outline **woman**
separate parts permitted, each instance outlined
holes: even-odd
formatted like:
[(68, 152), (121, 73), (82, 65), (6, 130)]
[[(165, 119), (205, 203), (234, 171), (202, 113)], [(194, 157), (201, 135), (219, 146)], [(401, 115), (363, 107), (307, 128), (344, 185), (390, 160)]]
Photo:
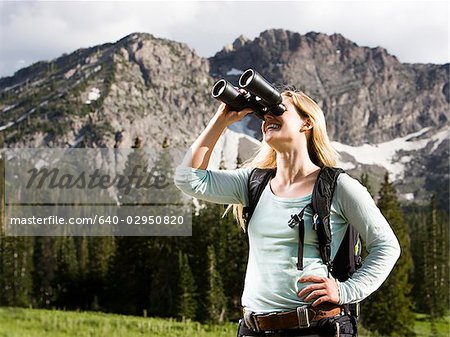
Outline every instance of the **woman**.
[[(332, 240), (331, 259), (335, 255), (348, 225), (353, 225), (360, 234), (369, 252), (361, 268), (343, 283), (328, 275), (327, 266), (322, 263), (316, 232), (312, 229), (311, 211), (306, 207), (304, 216), (305, 224), (302, 270), (296, 269), (298, 241), (298, 234), (287, 225), (291, 215), (297, 213), (310, 203), (313, 187), (321, 167), (335, 167), (337, 155), (331, 145), (327, 135), (324, 114), (317, 104), (303, 92), (285, 91), (282, 95), (286, 111), (280, 116), (265, 115), (261, 128), (264, 137), (261, 147), (253, 160), (236, 170), (207, 170), (209, 159), (216, 142), (225, 128), (248, 114), (251, 110), (231, 111), (222, 103), (213, 118), (191, 147), (183, 162), (176, 170), (175, 184), (182, 191), (199, 199), (222, 204), (234, 204), (234, 214), (243, 227), (242, 208), (248, 204), (248, 179), (252, 168), (276, 168), (276, 174), (268, 183), (260, 198), (249, 225), (249, 254), (244, 289), (242, 297), (243, 317), (239, 322), (238, 336), (264, 336), (271, 332), (281, 336), (356, 336), (356, 321), (350, 314), (340, 309), (343, 304), (358, 303), (372, 293), (384, 282), (400, 255), (400, 248), (397, 238), (365, 187), (344, 172), (338, 176), (330, 213)], [(306, 318), (297, 311), (300, 326), (274, 330), (261, 329), (262, 322), (270, 328), (270, 318), (276, 317), (280, 324), (287, 319), (284, 315), (306, 307), (321, 313), (315, 317), (308, 317), (309, 322), (300, 321)]]

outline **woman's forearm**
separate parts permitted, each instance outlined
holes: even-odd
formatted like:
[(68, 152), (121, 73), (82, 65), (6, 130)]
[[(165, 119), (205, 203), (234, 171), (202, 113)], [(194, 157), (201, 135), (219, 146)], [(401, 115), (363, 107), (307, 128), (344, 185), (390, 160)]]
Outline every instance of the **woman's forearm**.
[(228, 106), (222, 102), (217, 111), (204, 130), (191, 146), (184, 158), (180, 166), (185, 167), (189, 167), (203, 170), (207, 169), (211, 154), (219, 138), (226, 127), (238, 121), (248, 114), (252, 112), (252, 109), (248, 108), (238, 111), (230, 111)]
[(206, 127), (203, 131), (191, 146), (184, 158), (182, 162), (181, 166), (185, 167), (189, 167), (201, 169), (207, 169), (210, 158), (215, 145), (223, 132), (227, 125), (224, 118), (220, 116), (215, 115), (210, 121)]

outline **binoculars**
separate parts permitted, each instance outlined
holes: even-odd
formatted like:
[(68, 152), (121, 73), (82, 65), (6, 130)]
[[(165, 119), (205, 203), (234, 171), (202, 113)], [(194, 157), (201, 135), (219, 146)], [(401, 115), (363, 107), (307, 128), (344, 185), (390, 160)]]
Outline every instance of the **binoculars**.
[(264, 114), (271, 114), (277, 116), (282, 115), (286, 109), (282, 102), (282, 96), (268, 81), (253, 69), (248, 69), (240, 76), (239, 83), (239, 87), (246, 90), (247, 93), (244, 95), (235, 87), (229, 82), (224, 79), (217, 81), (214, 85), (212, 91), (212, 97), (228, 105), (232, 111), (239, 111), (245, 108), (251, 108), (257, 117), (264, 119)]

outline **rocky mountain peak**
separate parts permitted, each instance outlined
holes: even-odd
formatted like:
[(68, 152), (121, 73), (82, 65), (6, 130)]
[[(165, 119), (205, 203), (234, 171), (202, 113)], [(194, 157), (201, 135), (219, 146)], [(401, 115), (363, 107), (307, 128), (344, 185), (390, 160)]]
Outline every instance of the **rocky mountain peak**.
[(133, 33), (116, 42), (79, 50), (51, 61), (42, 62), (22, 70), (14, 76), (0, 80), (2, 121), (0, 125), (3, 140), (8, 146), (21, 147), (130, 147), (137, 137), (144, 146), (183, 146), (190, 140), (193, 129), (199, 131), (206, 122), (209, 115), (197, 111), (210, 111), (213, 103), (208, 94), (213, 81), (209, 78), (209, 65), (207, 60), (200, 57), (186, 44), (159, 38), (147, 33)]
[(242, 35), (241, 35), (233, 42), (232, 47), (233, 45), (233, 50), (236, 50), (242, 47), (251, 40), (248, 39), (248, 38)]
[[(280, 85), (287, 84), (302, 90), (314, 99), (325, 113), (328, 133), (332, 141), (338, 142), (349, 166), (359, 168), (358, 159), (365, 144), (379, 144), (384, 149), (394, 148), (400, 138), (408, 149), (389, 154), (387, 167), (398, 167), (390, 162), (396, 160), (404, 164), (413, 158), (404, 179), (402, 193), (410, 193), (432, 188), (448, 180), (448, 172), (439, 169), (448, 166), (448, 143), (444, 143), (450, 117), (448, 112), (449, 92), (448, 65), (418, 64), (404, 64), (382, 47), (371, 48), (357, 45), (340, 34), (329, 35), (312, 31), (304, 35), (284, 29), (268, 29), (252, 40), (241, 35), (231, 44), (209, 59), (201, 58), (186, 44), (156, 37), (147, 33), (132, 33), (114, 43), (108, 43), (88, 48), (82, 48), (49, 61), (42, 61), (20, 70), (13, 76), (0, 79), (0, 139), (5, 147), (130, 147), (138, 141), (145, 147), (188, 147), (210, 120), (219, 104), (211, 98), (210, 91), (216, 78), (225, 78), (235, 83), (244, 69), (253, 68), (273, 83)], [(234, 125), (234, 130), (261, 139), (259, 119), (249, 117)], [(424, 180), (425, 173), (433, 172), (431, 182)], [(230, 141), (225, 146), (230, 147), (242, 142)]]
[[(329, 134), (335, 140), (347, 144), (360, 145), (366, 142), (377, 143), (416, 132), (425, 127), (443, 127), (448, 119), (448, 99), (445, 94), (448, 90), (448, 77), (445, 68), (440, 65), (412, 65), (400, 63), (397, 58), (382, 47), (372, 48), (358, 45), (339, 34), (329, 35), (312, 31), (304, 35), (284, 29), (271, 29), (263, 32), (252, 41), (248, 41), (239, 49), (226, 52), (221, 51), (210, 59), (212, 76), (225, 78), (236, 84), (240, 70), (255, 69), (272, 82), (280, 86), (286, 84), (301, 89), (318, 102), (327, 117)], [(254, 121), (249, 121), (249, 128), (261, 137), (259, 125), (253, 125)]]

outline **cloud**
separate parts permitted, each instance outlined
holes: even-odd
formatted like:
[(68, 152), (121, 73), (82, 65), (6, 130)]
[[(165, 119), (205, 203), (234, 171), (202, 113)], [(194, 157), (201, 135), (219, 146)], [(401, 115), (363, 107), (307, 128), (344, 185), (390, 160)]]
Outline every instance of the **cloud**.
[(250, 38), (258, 36), (260, 32), (269, 28), (283, 28), (304, 34), (313, 31), (330, 34), (339, 33), (361, 46), (377, 47), (381, 46), (399, 58), (400, 62), (443, 63), (448, 62), (448, 2), (426, 1), (317, 1), (278, 2), (259, 2), (257, 7), (255, 2), (223, 2), (207, 3), (196, 13), (195, 24), (191, 21), (170, 27), (171, 36), (194, 46), (202, 56), (211, 56), (226, 44), (230, 43), (241, 34)]
[(16, 69), (17, 59), (26, 60), (28, 64), (39, 60), (56, 58), (63, 53), (67, 53), (82, 47), (88, 47), (109, 42), (113, 42), (133, 32), (148, 32), (161, 37), (167, 37), (169, 27), (192, 19), (192, 13), (199, 5), (195, 3), (155, 2), (65, 2), (10, 2), (2, 3), (0, 17), (0, 42), (1, 46), (0, 55), (0, 75), (11, 75)]
[(321, 19), (317, 20), (313, 19), (307, 23), (311, 26), (321, 27), (323, 31), (329, 33), (333, 31), (338, 32), (360, 45), (373, 47), (380, 46), (387, 49), (391, 53), (398, 57), (401, 62), (422, 62), (444, 63), (449, 61), (448, 54), (448, 2), (399, 1), (381, 2), (369, 1), (371, 2), (333, 2), (326, 5), (327, 10), (320, 13)]
[(310, 31), (315, 31), (329, 34), (340, 33), (359, 45), (372, 47), (381, 46), (404, 62), (423, 62), (443, 63), (448, 62), (448, 3), (435, 1), (396, 1), (392, 2), (368, 1), (360, 2), (348, 1), (246, 2), (196, 2), (192, 1), (140, 2), (109, 1), (101, 2), (0, 2), (0, 76), (10, 75), (19, 68), (37, 61), (51, 59), (80, 48), (115, 41), (133, 32), (147, 32), (159, 37), (185, 42), (202, 56), (211, 56), (240, 35), (254, 38), (267, 28), (284, 28), (304, 34)]

